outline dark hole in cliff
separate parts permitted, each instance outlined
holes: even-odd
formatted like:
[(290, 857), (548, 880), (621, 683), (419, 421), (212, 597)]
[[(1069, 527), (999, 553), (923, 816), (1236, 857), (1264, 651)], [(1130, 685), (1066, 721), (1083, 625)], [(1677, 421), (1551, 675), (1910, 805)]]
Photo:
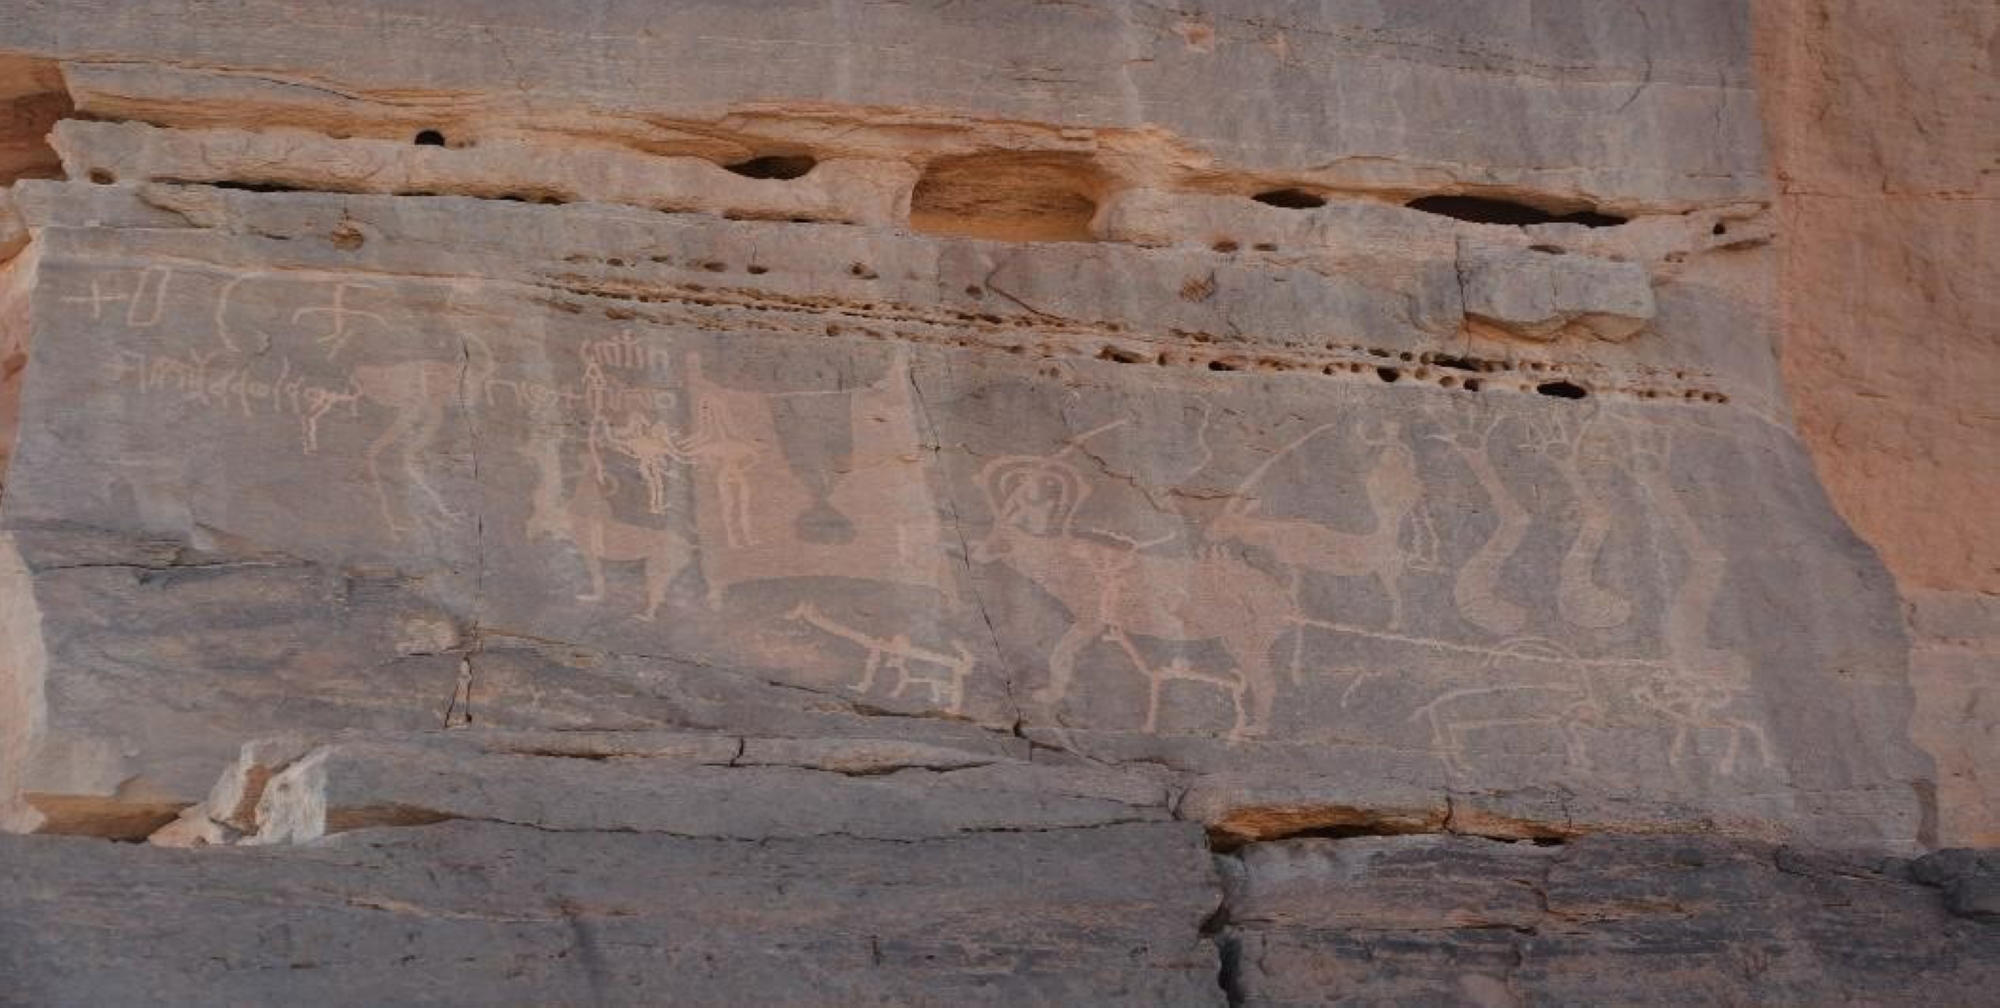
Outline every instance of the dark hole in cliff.
[(442, 132), (434, 129), (426, 129), (417, 133), (414, 139), (415, 145), (428, 146), (446, 146), (446, 138)]
[(1327, 201), (1323, 196), (1299, 188), (1281, 188), (1257, 194), (1252, 198), (1258, 202), (1277, 207), (1292, 209), (1313, 209), (1325, 206)]
[(1091, 241), (1089, 226), (1109, 179), (1085, 155), (1044, 152), (991, 152), (942, 158), (929, 164), (912, 194), (910, 228), (922, 233), (1022, 242)]
[(99, 185), (110, 185), (115, 183), (116, 177), (112, 172), (102, 169), (93, 169), (88, 174), (88, 179), (91, 183)]
[(1401, 377), (1401, 371), (1397, 368), (1384, 366), (1376, 369), (1377, 376), (1385, 383), (1393, 383), (1399, 381)]
[(1417, 198), (1405, 204), (1408, 208), (1472, 223), (1520, 226), (1557, 223), (1577, 224), (1594, 228), (1617, 226), (1626, 223), (1629, 219), (1592, 210), (1583, 210), (1562, 214), (1524, 203), (1473, 196), (1440, 195)]
[(1588, 391), (1579, 385), (1566, 381), (1554, 381), (1540, 384), (1536, 386), (1536, 390), (1540, 395), (1572, 400), (1581, 400), (1588, 396)]
[(729, 171), (742, 176), (757, 179), (791, 180), (803, 177), (814, 169), (818, 163), (815, 158), (805, 155), (765, 155), (723, 166)]
[(1727, 223), (1719, 222), (1713, 226), (1711, 232), (1713, 236), (1725, 236), (1728, 232)]
[(1423, 354), (1423, 362), (1450, 369), (1477, 372), (1485, 370), (1483, 363), (1472, 358), (1443, 354)]
[(299, 187), (275, 183), (258, 183), (224, 180), (207, 183), (216, 188), (259, 193), (280, 193), (304, 191)]

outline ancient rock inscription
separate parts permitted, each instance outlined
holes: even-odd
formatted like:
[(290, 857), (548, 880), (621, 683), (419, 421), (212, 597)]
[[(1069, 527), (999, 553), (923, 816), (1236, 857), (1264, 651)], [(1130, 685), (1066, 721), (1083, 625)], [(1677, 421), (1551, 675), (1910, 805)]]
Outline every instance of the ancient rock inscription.
[(329, 563), (364, 557), (416, 564), (445, 540), (466, 544), (451, 573), (470, 584), (465, 621), (640, 654), (725, 664), (883, 708), (1096, 731), (1306, 744), (1330, 740), (1419, 751), (1467, 778), (1492, 759), (1613, 774), (1774, 774), (1778, 757), (1754, 703), (1744, 642), (1711, 626), (1734, 600), (1725, 536), (1675, 475), (1684, 455), (1732, 451), (1716, 434), (1633, 413), (1651, 406), (1553, 403), (1530, 396), (1454, 396), (1295, 379), (1288, 386), (1180, 373), (1137, 391), (1073, 366), (1056, 381), (1030, 361), (894, 343), (826, 348), (802, 341), (738, 339), (725, 330), (578, 318), (533, 307), (508, 284), (395, 281), (155, 268), (74, 275), (64, 299), (90, 307), (107, 391), (168, 407), (190, 433), (175, 450), (260, 455), (309, 483), (342, 534), (298, 549)]

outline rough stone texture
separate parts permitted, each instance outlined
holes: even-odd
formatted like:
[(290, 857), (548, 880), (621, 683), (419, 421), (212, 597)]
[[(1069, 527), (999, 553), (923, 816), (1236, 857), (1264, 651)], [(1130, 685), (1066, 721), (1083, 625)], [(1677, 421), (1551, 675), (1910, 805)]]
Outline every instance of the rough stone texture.
[(63, 1005), (268, 1003), (589, 1004), (1217, 1004), (1215, 950), (1198, 931), (1218, 899), (1207, 852), (1194, 828), (1172, 823), (1044, 832), (988, 833), (915, 843), (855, 838), (734, 841), (643, 833), (568, 832), (453, 821), (421, 828), (363, 831), (308, 847), (222, 848), (196, 851), (0, 837), (0, 988), (9, 1004)]
[[(195, 801), (246, 735), (317, 727), (410, 730), (438, 724), (461, 688), (481, 724), (577, 724), (487, 677), (488, 644), (538, 640), (631, 660), (619, 689), (645, 688), (651, 665), (679, 662), (746, 673), (886, 710), (966, 718), (1111, 760), (1161, 759), (1192, 773), (1359, 775), (1482, 799), (1564, 781), (1574, 819), (1603, 824), (1721, 819), (1740, 828), (1908, 843), (1918, 826), (1903, 644), (1889, 587), (1819, 501), (1797, 447), (1748, 406), (1615, 384), (1692, 380), (1700, 357), (1653, 339), (1624, 368), (1508, 358), (1505, 346), (1467, 351), (1454, 269), (1355, 278), (1282, 260), (1088, 243), (1037, 250), (836, 227), (440, 198), (247, 193), (146, 182), (131, 186), (22, 185), (23, 212), (35, 226), (32, 362), (6, 513), (35, 577), (51, 664), (45, 741), (23, 775), (28, 796), (132, 794)], [(1375, 315), (1373, 347), (1328, 346), (1319, 318)], [(203, 633), (202, 626), (248, 618), (252, 633)], [(1810, 596), (1769, 592), (1766, 583), (1814, 583)], [(1172, 292), (1187, 282), (1215, 287), (1197, 301)], [(1356, 473), (1330, 496), (1319, 473)], [(1398, 208), (1422, 236), (1434, 218)]]
[[(2000, 662), (1993, 657), (1991, 621), (1971, 632), (1962, 613), (1991, 608), (2000, 592), (2000, 535), (1995, 534), (1995, 504), (2000, 492), (2000, 256), (2000, 76), (2000, 8), (1984, 0), (1951, 0), (1905, 5), (1829, 0), (1776, 0), (1758, 4), (1759, 73), (1778, 190), (1776, 213), (1785, 238), (1781, 274), (1786, 380), (1804, 439), (1838, 508), (1885, 560), (1910, 600), (1915, 641), (1916, 737), (1939, 763), (1938, 834), (1943, 843), (2000, 845)], [(1956, 626), (1935, 638), (1927, 627)]]
[(1289, 1005), (1340, 1003), (1561, 1004), (1933, 1004), (1942, 999), (1979, 1001), (2000, 976), (1992, 949), (1994, 864), (1962, 851), (1918, 861), (1853, 861), (1711, 838), (1591, 838), (1556, 848), (1462, 838), (1394, 837), (1270, 842), (1224, 860), (1230, 894), (1223, 944), (1236, 1005)]
[(0, 827), (151, 842), (38, 837), (0, 843), (0, 991), (34, 1002), (436, 1000), (472, 1003), (1614, 1001), (1699, 990), (1717, 1000), (1919, 1000), (1914, 980), (1976, 990), (1994, 974), (1991, 854), (1897, 860), (1965, 832), (1994, 751), (1978, 735), (1994, 621), (1954, 583), (1908, 613), (1889, 572), (1828, 501), (1793, 424), (1777, 351), (1784, 220), (1773, 214), (1741, 0), (1239, 3), (1217, 12), (1112, 4), (527, 3), (79, 0), (0, 9), (0, 167), (0, 633)]

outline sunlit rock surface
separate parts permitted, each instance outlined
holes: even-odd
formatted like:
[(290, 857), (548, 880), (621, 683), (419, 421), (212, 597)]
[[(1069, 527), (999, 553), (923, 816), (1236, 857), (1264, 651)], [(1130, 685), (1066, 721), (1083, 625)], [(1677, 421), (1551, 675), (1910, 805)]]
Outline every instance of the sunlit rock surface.
[[(151, 2), (28, 4), (0, 13), (0, 87), (13, 97), (0, 214), (0, 824), (16, 832), (152, 841), (146, 849), (41, 835), (0, 845), (0, 981), (36, 1003), (256, 1000), (282, 988), (310, 1001), (1176, 1003), (1456, 998), (1474, 1002), (1729, 999), (1930, 1001), (1916, 977), (1991, 978), (1992, 862), (1925, 849), (1982, 841), (1979, 716), (1940, 711), (1942, 680), (1982, 697), (1992, 666), (1937, 647), (1985, 627), (1976, 602), (1918, 603), (1829, 501), (1789, 405), (1778, 335), (1798, 326), (1784, 186), (1768, 169), (1745, 3), (1234, 4), (1226, 15), (1107, 4), (873, 7), (372, 2), (340, 10), (269, 0), (208, 12)], [(1662, 959), (1697, 986), (1632, 987)]]

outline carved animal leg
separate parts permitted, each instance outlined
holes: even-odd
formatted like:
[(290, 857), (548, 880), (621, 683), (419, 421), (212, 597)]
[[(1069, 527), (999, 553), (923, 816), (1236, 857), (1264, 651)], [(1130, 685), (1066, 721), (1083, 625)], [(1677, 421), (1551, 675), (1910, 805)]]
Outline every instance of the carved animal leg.
[(372, 441), (365, 453), (365, 461), (371, 484), (376, 491), (380, 512), (393, 535), (399, 536), (410, 529), (396, 520), (395, 512), (380, 470), (379, 456), (412, 429), (400, 411), (387, 430)]
[(1669, 751), (1669, 764), (1673, 767), (1678, 767), (1685, 755), (1690, 743), (1691, 735), (1689, 727), (1683, 723), (1676, 727)]
[(1566, 720), (1562, 726), (1561, 732), (1565, 749), (1565, 760), (1573, 767), (1580, 770), (1591, 770), (1593, 766), (1583, 739), (1574, 721)]
[(647, 609), (638, 618), (643, 621), (651, 622), (655, 619), (672, 581), (684, 564), (676, 551), (660, 551), (647, 558), (645, 569), (647, 592)]
[(852, 688), (856, 691), (865, 694), (873, 690), (877, 673), (882, 662), (883, 653), (879, 650), (870, 650), (861, 680)]
[[(1263, 627), (1256, 633), (1225, 637), (1225, 642), (1237, 667), (1236, 672), (1248, 697), (1249, 715), (1243, 734), (1260, 735), (1269, 729), (1278, 684), (1276, 672), (1269, 660), (1269, 651), (1281, 634), (1292, 625), (1288, 622), (1274, 627)], [(1238, 703), (1240, 716), (1243, 704)]]
[(1390, 617), (1389, 628), (1393, 630), (1403, 630), (1404, 608), (1404, 599), (1400, 583), (1403, 572), (1403, 564), (1399, 562), (1384, 564), (1376, 570), (1376, 577), (1390, 603)]
[(1032, 695), (1036, 702), (1047, 704), (1059, 702), (1067, 696), (1074, 673), (1075, 661), (1084, 648), (1097, 639), (1105, 628), (1102, 624), (1078, 622), (1055, 645), (1049, 661), (1050, 683)]
[(1247, 708), (1245, 693), (1245, 684), (1239, 681), (1230, 691), (1235, 712), (1235, 717), (1229, 737), (1233, 742), (1247, 736), (1250, 725), (1247, 720)]
[[(902, 654), (893, 654), (888, 663), (890, 669), (895, 673), (896, 683), (890, 694), (892, 698), (901, 698), (911, 685), (912, 681), (907, 660)], [(905, 648), (909, 643), (907, 637), (899, 635), (891, 639), (890, 643), (892, 647)]]
[(1441, 745), (1444, 751), (1444, 759), (1449, 769), (1454, 773), (1467, 774), (1471, 773), (1471, 768), (1463, 759), (1463, 748), (1464, 744), (1459, 727), (1455, 724), (1443, 727), (1440, 733)]
[(1736, 762), (1742, 748), (1740, 728), (1732, 724), (1726, 728), (1727, 742), (1720, 768), (1723, 775), (1728, 776), (1734, 776), (1736, 768)]
[(1776, 763), (1768, 737), (1762, 727), (1758, 724), (1745, 722), (1736, 722), (1736, 727), (1750, 735), (1753, 741), (1764, 766), (1771, 767)]
[[(1237, 672), (1241, 676), (1244, 689), (1237, 697), (1237, 721), (1239, 728), (1236, 734), (1253, 736), (1265, 734), (1269, 729), (1275, 701), (1275, 678), (1267, 660), (1260, 658), (1248, 660), (1239, 660)], [(1246, 705), (1249, 709), (1247, 722), (1243, 711)]]
[(1156, 732), (1160, 705), (1168, 676), (1152, 668), (1126, 633), (1117, 628), (1111, 628), (1105, 634), (1117, 643), (1134, 665), (1148, 681), (1148, 710), (1143, 726), (1144, 732), (1151, 733)]
[(1148, 669), (1145, 674), (1148, 681), (1148, 706), (1146, 716), (1142, 730), (1149, 734), (1157, 732), (1158, 716), (1165, 684), (1163, 678)]
[(426, 408), (422, 422), (417, 426), (415, 435), (406, 441), (403, 453), (403, 463), (406, 473), (414, 484), (428, 497), (438, 512), (449, 521), (458, 521), (466, 517), (464, 513), (452, 507), (430, 481), (421, 464), (423, 457), (444, 424), (441, 407)]
[(601, 601), (605, 597), (606, 585), (602, 562), (602, 555), (604, 547), (602, 528), (587, 533), (579, 547), (592, 583), (592, 590), (587, 594), (579, 594), (575, 597), (580, 601), (591, 602)]

